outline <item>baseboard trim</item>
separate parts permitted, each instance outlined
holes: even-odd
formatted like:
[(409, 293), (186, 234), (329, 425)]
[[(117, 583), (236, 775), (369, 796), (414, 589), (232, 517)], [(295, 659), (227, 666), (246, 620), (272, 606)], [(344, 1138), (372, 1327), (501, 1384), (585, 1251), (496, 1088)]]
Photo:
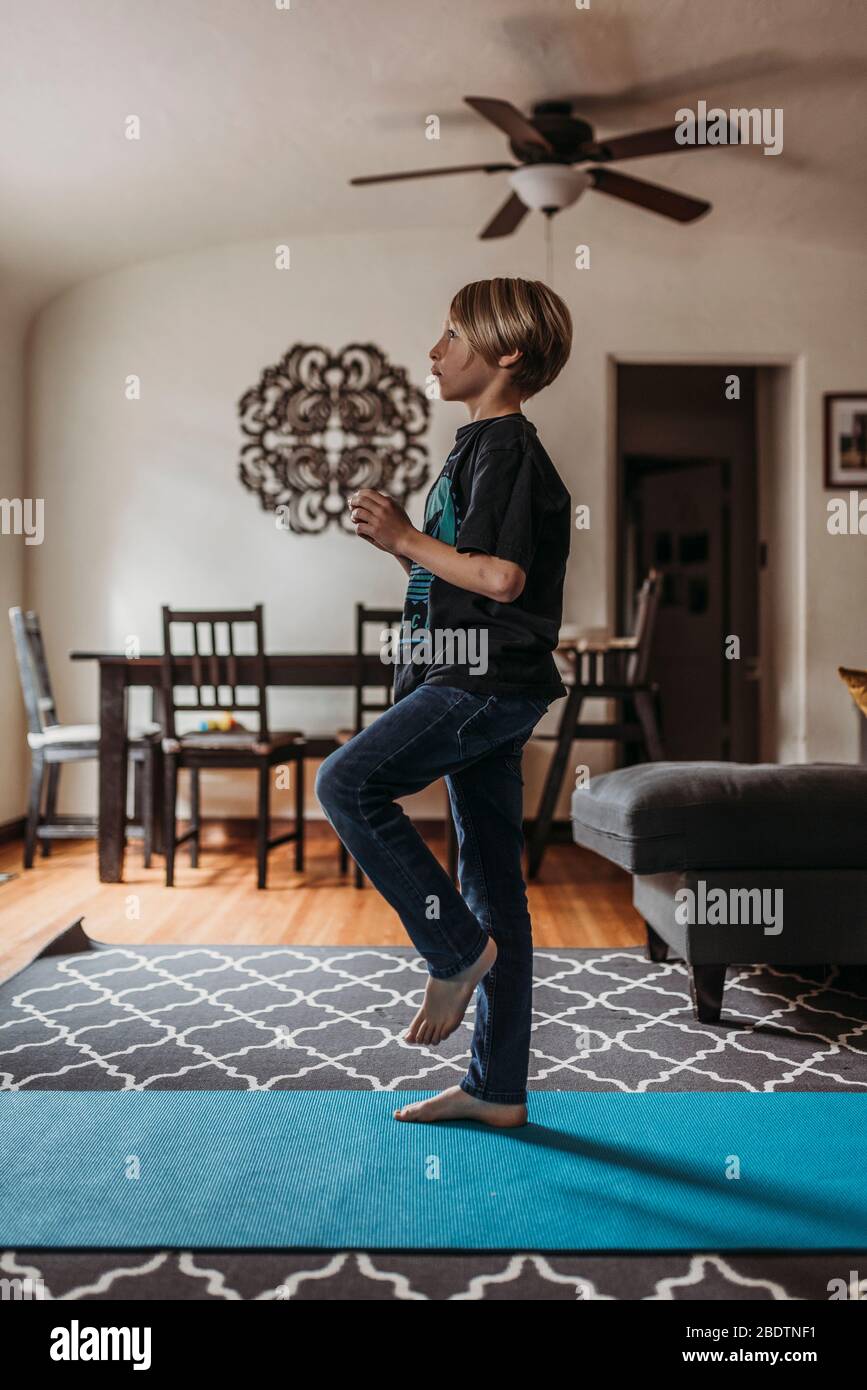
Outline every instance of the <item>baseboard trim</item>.
[(26, 824), (24, 816), (0, 824), (0, 843), (3, 843), (16, 840), (23, 838)]
[[(257, 825), (256, 817), (243, 817), (213, 818), (203, 817), (201, 823), (202, 833), (219, 835), (227, 839), (255, 839)], [(413, 824), (421, 834), (443, 834), (446, 822), (443, 817), (429, 818), (413, 818)], [(553, 821), (549, 834), (549, 842), (572, 842), (572, 831), (571, 820)], [(306, 833), (317, 833), (320, 829), (337, 836), (325, 818), (308, 815), (306, 819)], [(272, 817), (270, 822), (290, 826), (294, 823), (291, 817)], [(524, 820), (524, 831), (529, 834), (533, 826), (532, 820)], [(179, 818), (179, 824), (188, 825), (186, 818)]]
[[(225, 839), (255, 839), (257, 822), (255, 817), (212, 818), (206, 817), (201, 821), (203, 833), (218, 835)], [(0, 843), (23, 839), (26, 820), (22, 817), (0, 824)], [(559, 843), (570, 842), (572, 838), (570, 820), (553, 821), (549, 834), (549, 841)], [(413, 822), (421, 834), (442, 833), (445, 823), (443, 818), (423, 818)], [(308, 833), (316, 827), (331, 828), (324, 816), (315, 817), (308, 814), (306, 818), (306, 829)], [(292, 817), (272, 817), (272, 822), (284, 822), (288, 826), (292, 825)], [(529, 833), (534, 822), (525, 820), (524, 825), (525, 833)], [(178, 824), (187, 824), (186, 820), (181, 817)]]

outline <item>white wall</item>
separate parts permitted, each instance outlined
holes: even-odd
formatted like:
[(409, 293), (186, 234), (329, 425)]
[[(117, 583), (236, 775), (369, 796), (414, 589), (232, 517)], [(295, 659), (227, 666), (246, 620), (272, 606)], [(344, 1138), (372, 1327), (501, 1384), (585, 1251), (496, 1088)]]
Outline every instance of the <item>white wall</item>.
[[(0, 726), (3, 730), (2, 753), (0, 757), (0, 826), (21, 816), (26, 798), (25, 767), (25, 723), (21, 690), (12, 646), (8, 616), (9, 607), (25, 605), (25, 553), (36, 547), (26, 547), (24, 535), (0, 533)], [(10, 285), (3, 283), (0, 287), (0, 499), (23, 499), (25, 494), (23, 425), (25, 344), (24, 338), (29, 311)]]
[[(357, 539), (335, 534), (304, 538), (281, 532), (236, 479), (240, 449), (237, 400), (297, 340), (339, 347), (351, 341), (375, 341), (421, 385), (452, 292), (465, 281), (497, 274), (546, 276), (539, 221), (508, 242), (480, 244), (470, 232), (390, 233), (374, 238), (344, 234), (292, 240), (292, 270), (276, 271), (270, 242), (236, 244), (144, 264), (78, 285), (44, 307), (32, 338), (28, 488), (46, 499), (46, 542), (29, 552), (31, 602), (42, 614), (63, 719), (96, 718), (97, 669), (68, 662), (70, 647), (120, 649), (129, 634), (139, 634), (144, 650), (159, 650), (159, 605), (266, 604), (267, 642), (272, 649), (350, 650), (354, 602), (400, 603), (404, 576), (395, 562)], [(804, 701), (779, 700), (779, 748), (802, 747), (807, 758), (852, 761), (857, 757), (856, 720), (835, 667), (867, 665), (867, 538), (828, 537), (822, 479), (821, 392), (867, 388), (867, 326), (863, 314), (867, 259), (787, 244), (716, 238), (711, 218), (691, 229), (589, 198), (555, 227), (554, 287), (568, 300), (576, 327), (573, 356), (558, 383), (526, 406), (574, 498), (591, 505), (592, 529), (574, 534), (564, 620), (585, 625), (606, 624), (613, 590), (612, 376), (609, 358), (742, 361), (803, 355), (803, 371), (797, 374), (793, 452), (782, 473), (779, 511), (803, 531), (790, 537), (807, 596), (807, 642), (783, 680), (803, 679)], [(274, 692), (272, 720), (322, 732), (345, 724), (351, 711), (348, 692)], [(434, 401), (429, 443), (435, 473), (466, 415), (463, 407)], [(253, 807), (252, 785), (232, 796), (225, 777), (207, 793), (206, 812)], [(532, 805), (547, 750), (534, 747), (528, 760), (528, 801)], [(93, 770), (70, 783), (67, 797), (94, 799)], [(591, 270), (574, 270), (572, 247), (579, 238), (591, 246)], [(126, 402), (123, 384), (128, 373), (141, 375), (143, 399)], [(604, 767), (605, 748), (576, 749), (576, 759)], [(422, 493), (411, 508), (419, 520)]]

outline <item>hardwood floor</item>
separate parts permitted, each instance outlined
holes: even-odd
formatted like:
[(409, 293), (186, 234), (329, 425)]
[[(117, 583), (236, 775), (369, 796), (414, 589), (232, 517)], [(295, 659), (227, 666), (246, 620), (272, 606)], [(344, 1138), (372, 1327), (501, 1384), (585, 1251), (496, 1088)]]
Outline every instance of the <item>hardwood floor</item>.
[[(251, 839), (226, 840), (221, 828), (206, 828), (199, 869), (190, 869), (187, 850), (180, 851), (175, 889), (165, 888), (162, 857), (156, 856), (151, 870), (144, 869), (139, 845), (127, 848), (124, 884), (101, 884), (97, 878), (95, 842), (57, 842), (49, 858), (38, 857), (33, 870), (23, 871), (21, 841), (0, 844), (0, 871), (18, 875), (0, 886), (0, 979), (7, 978), (34, 957), (50, 939), (80, 915), (90, 936), (111, 942), (330, 945), (409, 945), (407, 936), (395, 912), (369, 885), (358, 891), (339, 871), (337, 842), (328, 826), (312, 823), (308, 830), (305, 873), (297, 874), (291, 869), (291, 845), (271, 855), (268, 890), (256, 890), (254, 849)], [(634, 946), (644, 942), (643, 924), (631, 905), (630, 875), (570, 843), (551, 845), (538, 881), (527, 889), (536, 947)], [(444, 862), (445, 843), (430, 838), (433, 847)]]

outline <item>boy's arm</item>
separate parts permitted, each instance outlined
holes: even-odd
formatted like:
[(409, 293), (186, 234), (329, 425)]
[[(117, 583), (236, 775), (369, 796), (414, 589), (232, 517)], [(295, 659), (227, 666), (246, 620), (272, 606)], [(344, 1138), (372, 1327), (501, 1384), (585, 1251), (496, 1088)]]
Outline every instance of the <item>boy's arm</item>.
[(361, 489), (350, 498), (351, 517), (357, 533), (398, 557), (408, 570), (410, 561), (415, 561), (432, 574), (453, 585), (504, 603), (513, 602), (523, 590), (526, 576), (518, 565), (480, 552), (459, 554), (454, 548), (414, 528), (406, 514), (392, 498), (369, 489)]
[[(395, 553), (394, 557), (409, 576), (411, 569), (412, 563), (410, 559), (403, 555)], [(389, 551), (370, 536), (363, 537), (377, 548), (387, 553), (393, 553)]]
[(412, 534), (401, 542), (402, 552), (421, 565), (431, 573), (453, 585), (504, 603), (512, 602), (519, 597), (524, 587), (526, 576), (516, 564), (480, 552), (458, 553), (455, 548), (412, 528)]

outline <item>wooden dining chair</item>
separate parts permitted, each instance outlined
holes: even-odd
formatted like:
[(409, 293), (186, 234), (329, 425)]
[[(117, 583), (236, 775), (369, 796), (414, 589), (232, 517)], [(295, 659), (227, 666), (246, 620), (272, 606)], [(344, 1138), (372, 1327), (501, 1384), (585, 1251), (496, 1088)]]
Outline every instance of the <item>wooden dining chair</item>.
[[(32, 868), (37, 844), (41, 844), (43, 858), (50, 855), (53, 840), (97, 837), (98, 818), (79, 814), (58, 814), (57, 809), (61, 767), (67, 763), (99, 759), (99, 724), (62, 724), (58, 717), (39, 618), (35, 612), (15, 607), (8, 610), (28, 725), (27, 739), (31, 758), (30, 789), (24, 841), (24, 869)], [(134, 771), (134, 815), (125, 828), (129, 838), (142, 840), (145, 867), (149, 867), (156, 842), (157, 781), (160, 768), (159, 723), (148, 722), (129, 731), (128, 748)]]
[[(366, 685), (359, 674), (354, 691), (354, 728), (338, 730), (335, 736), (339, 744), (345, 743), (365, 727), (367, 715), (381, 713), (391, 707), (393, 700), (393, 666), (383, 663), (383, 687)], [(360, 657), (366, 653), (368, 628), (375, 626), (377, 630), (377, 641), (381, 641), (384, 628), (399, 628), (403, 616), (402, 609), (384, 608), (369, 608), (358, 602), (355, 609), (355, 654)], [(448, 797), (446, 801), (445, 821), (447, 840), (448, 870), (453, 882), (457, 877), (457, 840)], [(341, 840), (340, 845), (340, 867), (343, 874), (348, 870), (349, 854)], [(356, 862), (355, 867), (355, 887), (364, 888), (364, 873)], [(372, 697), (367, 692), (371, 690), (375, 692)]]
[[(652, 568), (639, 591), (634, 632), (630, 637), (580, 640), (563, 650), (572, 667), (571, 676), (563, 675), (569, 689), (556, 735), (534, 735), (535, 740), (555, 742), (555, 749), (543, 788), (536, 817), (528, 842), (528, 878), (535, 878), (542, 863), (553, 818), (574, 740), (601, 740), (640, 745), (649, 761), (659, 761), (665, 757), (658, 723), (659, 688), (647, 680), (655, 624), (661, 596), (662, 573)], [(619, 714), (614, 722), (580, 722), (581, 705), (589, 699), (612, 699)]]
[[(166, 884), (173, 887), (176, 850), (189, 841), (191, 865), (197, 868), (201, 846), (200, 796), (199, 779), (202, 770), (244, 768), (258, 772), (257, 846), (257, 888), (266, 889), (269, 851), (284, 843), (295, 842), (295, 870), (304, 868), (304, 736), (298, 731), (270, 731), (267, 710), (267, 675), (262, 604), (246, 610), (181, 610), (163, 606), (162, 696), (166, 728), (163, 736)], [(294, 775), (295, 821), (294, 830), (270, 837), (270, 788), (272, 772), (277, 764), (289, 764)], [(257, 728), (178, 731), (178, 717), (193, 713), (232, 716), (245, 713), (255, 719)], [(252, 627), (254, 651), (242, 653), (255, 659), (255, 683), (249, 686), (238, 683), (239, 628)], [(190, 828), (182, 835), (177, 835), (176, 814), (178, 772), (184, 768), (190, 772)], [(178, 652), (174, 639), (181, 627), (188, 629), (190, 650)], [(191, 664), (192, 681), (177, 671), (179, 659)], [(178, 691), (193, 691), (193, 699), (179, 700)], [(253, 692), (245, 699), (240, 691)]]

